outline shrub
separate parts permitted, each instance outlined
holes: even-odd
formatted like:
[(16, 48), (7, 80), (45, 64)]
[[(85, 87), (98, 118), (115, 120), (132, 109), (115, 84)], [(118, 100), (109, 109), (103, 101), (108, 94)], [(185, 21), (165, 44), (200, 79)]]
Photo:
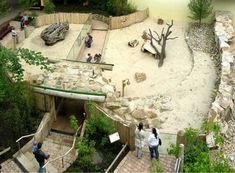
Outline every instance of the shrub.
[(116, 0), (108, 0), (107, 5), (107, 10), (110, 14), (115, 16), (126, 15), (132, 13), (136, 11), (136, 6), (132, 5), (134, 4), (126, 3), (122, 2), (124, 1)]
[(55, 6), (51, 0), (45, 0), (44, 9), (45, 12), (48, 13), (53, 13), (55, 10)]
[(0, 15), (8, 11), (9, 11), (10, 8), (6, 0), (1, 0), (0, 3)]

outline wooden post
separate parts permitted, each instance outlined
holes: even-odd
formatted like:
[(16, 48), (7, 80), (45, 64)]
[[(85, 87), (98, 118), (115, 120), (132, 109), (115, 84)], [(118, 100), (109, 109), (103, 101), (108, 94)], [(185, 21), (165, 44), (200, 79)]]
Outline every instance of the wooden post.
[(184, 144), (184, 131), (183, 130), (179, 130), (177, 134), (176, 146), (178, 147), (180, 144)]
[(179, 147), (179, 158), (181, 159), (179, 172), (183, 172), (184, 160), (184, 144), (180, 144)]
[(135, 131), (136, 125), (133, 123), (131, 123), (130, 126), (129, 131), (130, 129), (129, 134), (129, 139), (128, 143), (130, 148), (130, 150), (135, 150)]
[(16, 37), (12, 37), (12, 50), (15, 51), (16, 49)]

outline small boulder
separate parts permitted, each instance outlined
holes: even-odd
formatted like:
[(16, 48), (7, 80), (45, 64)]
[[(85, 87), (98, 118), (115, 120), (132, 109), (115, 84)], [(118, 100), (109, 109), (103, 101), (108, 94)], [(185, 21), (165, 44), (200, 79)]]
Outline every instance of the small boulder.
[(135, 73), (135, 79), (137, 83), (139, 83), (146, 80), (146, 74), (144, 73), (137, 73), (139, 72)]

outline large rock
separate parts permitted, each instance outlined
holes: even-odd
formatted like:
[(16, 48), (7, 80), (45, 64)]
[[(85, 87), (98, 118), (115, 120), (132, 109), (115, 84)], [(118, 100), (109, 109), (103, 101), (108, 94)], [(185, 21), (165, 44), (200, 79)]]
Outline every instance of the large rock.
[(137, 109), (133, 111), (132, 116), (137, 119), (139, 120), (143, 120), (147, 118), (146, 114), (144, 110), (145, 109)]
[(41, 37), (45, 42), (46, 45), (52, 45), (61, 40), (64, 40), (65, 39), (65, 35), (66, 33), (69, 29), (69, 23), (67, 22), (63, 22), (65, 23), (57, 23), (53, 24), (46, 28), (41, 32)]

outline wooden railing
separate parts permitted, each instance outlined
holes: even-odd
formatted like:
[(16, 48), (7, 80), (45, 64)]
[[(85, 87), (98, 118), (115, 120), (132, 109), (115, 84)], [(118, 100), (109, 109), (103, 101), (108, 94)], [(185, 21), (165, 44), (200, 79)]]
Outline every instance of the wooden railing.
[(64, 154), (53, 159), (45, 163), (43, 167), (44, 168), (50, 163), (55, 161), (59, 159), (62, 159), (62, 169), (64, 166), (64, 157), (69, 154), (72, 150), (73, 149), (74, 149), (76, 141), (77, 135), (79, 130), (81, 129), (82, 125), (80, 126), (79, 127), (76, 131), (76, 133), (75, 133), (72, 147)]
[[(28, 134), (30, 135), (25, 135), (16, 140), (16, 141), (18, 144), (18, 149), (19, 151), (21, 147), (20, 146), (20, 140), (25, 139), (23, 138), (27, 138), (33, 136), (34, 136), (34, 140), (35, 139), (35, 135), (41, 132), (43, 128), (43, 125), (36, 133)], [(41, 135), (42, 135), (42, 134), (41, 133)]]

